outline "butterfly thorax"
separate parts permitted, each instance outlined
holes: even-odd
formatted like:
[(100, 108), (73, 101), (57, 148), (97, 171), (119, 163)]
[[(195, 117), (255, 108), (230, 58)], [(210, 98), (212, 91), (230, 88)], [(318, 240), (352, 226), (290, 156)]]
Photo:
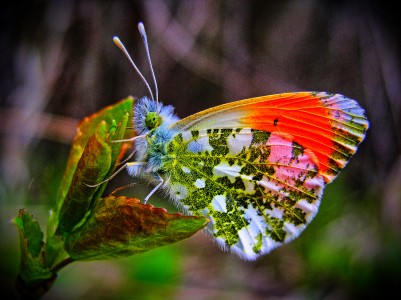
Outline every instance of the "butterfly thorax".
[(134, 109), (134, 116), (133, 121), (135, 130), (138, 135), (143, 135), (143, 138), (137, 139), (135, 143), (136, 153), (136, 161), (146, 163), (144, 167), (133, 173), (139, 173), (143, 171), (147, 173), (153, 173), (158, 172), (162, 164), (161, 159), (165, 152), (164, 148), (167, 142), (171, 140), (175, 133), (175, 131), (170, 127), (180, 119), (174, 114), (174, 108), (171, 106), (164, 106), (163, 104), (147, 97), (143, 97), (136, 102)]

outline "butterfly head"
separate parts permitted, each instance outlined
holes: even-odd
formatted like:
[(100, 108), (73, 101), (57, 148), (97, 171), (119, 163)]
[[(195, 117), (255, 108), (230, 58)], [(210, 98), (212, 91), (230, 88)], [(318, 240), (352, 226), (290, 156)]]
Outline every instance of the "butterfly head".
[(174, 114), (174, 109), (171, 105), (165, 106), (161, 103), (149, 98), (145, 96), (140, 99), (135, 103), (134, 110), (134, 125), (135, 129), (139, 135), (146, 134), (162, 126), (169, 127), (180, 119)]
[(146, 115), (145, 120), (145, 124), (148, 129), (151, 130), (159, 126), (160, 126), (162, 119), (160, 115), (156, 112), (150, 112)]

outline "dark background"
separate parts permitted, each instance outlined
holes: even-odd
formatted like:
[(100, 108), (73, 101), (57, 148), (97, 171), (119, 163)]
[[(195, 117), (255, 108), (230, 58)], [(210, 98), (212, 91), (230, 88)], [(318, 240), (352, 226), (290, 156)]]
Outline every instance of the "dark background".
[[(234, 299), (343, 299), (381, 296), (397, 289), (401, 276), (401, 79), (398, 10), (384, 1), (167, 1), (12, 1), (1, 4), (0, 17), (0, 154), (0, 256), (2, 283), (6, 296), (18, 269), (19, 251), (17, 231), (11, 220), (21, 207), (26, 207), (45, 228), (48, 212), (54, 200), (77, 124), (82, 118), (129, 95), (140, 97), (148, 94), (146, 88), (112, 40), (113, 35), (119, 36), (147, 78), (151, 78), (136, 23), (143, 21), (147, 30), (150, 49), (162, 102), (176, 106), (177, 114), (182, 117), (219, 104), (241, 99), (276, 93), (307, 90), (341, 93), (357, 100), (366, 111), (371, 125), (366, 139), (351, 162), (335, 182), (326, 188), (320, 212), (307, 229), (297, 240), (274, 251), (255, 262), (244, 262), (233, 255), (222, 252), (201, 233), (183, 242), (128, 258), (97, 262), (75, 263), (62, 270), (54, 286), (44, 299), (109, 299), (121, 297), (132, 299)], [(131, 182), (126, 174), (120, 174), (111, 184), (111, 189)], [(152, 204), (176, 211), (160, 193)], [(129, 193), (140, 198), (150, 190), (145, 184)]]

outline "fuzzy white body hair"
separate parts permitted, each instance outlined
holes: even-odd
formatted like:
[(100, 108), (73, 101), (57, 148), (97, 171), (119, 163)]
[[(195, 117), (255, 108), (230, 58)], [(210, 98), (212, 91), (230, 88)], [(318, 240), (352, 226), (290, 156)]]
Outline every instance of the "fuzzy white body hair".
[[(144, 135), (144, 137), (136, 140), (135, 145), (136, 153), (135, 162), (146, 162), (146, 166), (135, 166), (128, 171), (131, 176), (143, 177), (143, 173), (152, 173), (156, 172), (160, 166), (160, 148), (173, 138), (176, 133), (169, 128), (178, 121), (180, 120), (174, 113), (174, 106), (164, 106), (160, 101), (159, 103), (147, 97), (142, 97), (135, 103), (133, 120), (134, 128), (138, 136)], [(151, 112), (156, 112), (161, 118), (161, 125), (153, 129), (148, 128), (146, 124), (146, 117)], [(153, 150), (148, 148), (149, 143), (148, 139), (153, 139), (152, 144), (159, 148)]]
[(169, 105), (165, 107), (161, 102), (157, 103), (156, 101), (145, 96), (141, 98), (135, 103), (134, 110), (134, 114), (133, 121), (134, 127), (138, 135), (142, 135), (147, 134), (150, 130), (146, 125), (145, 121), (148, 113), (152, 112), (156, 112), (160, 116), (162, 120), (161, 125), (165, 125), (165, 126), (169, 127), (175, 123), (180, 120), (174, 113), (174, 107)]

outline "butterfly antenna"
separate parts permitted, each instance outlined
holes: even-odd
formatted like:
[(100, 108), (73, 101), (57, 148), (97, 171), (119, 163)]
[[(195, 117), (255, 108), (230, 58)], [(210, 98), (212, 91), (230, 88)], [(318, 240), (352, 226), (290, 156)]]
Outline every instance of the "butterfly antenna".
[(115, 44), (116, 44), (128, 59), (135, 70), (145, 84), (149, 92), (152, 99), (154, 99), (152, 91), (147, 81), (138, 68), (134, 62), (123, 44), (120, 39), (116, 36), (112, 38)]
[(157, 105), (158, 103), (158, 88), (156, 78), (154, 72), (154, 71), (151, 60), (149, 48), (147, 40), (147, 36), (146, 33), (145, 28), (142, 22), (139, 22), (138, 25), (138, 29), (140, 33), (144, 43), (146, 51), (148, 61), (152, 75), (155, 87), (156, 99), (155, 98)]

